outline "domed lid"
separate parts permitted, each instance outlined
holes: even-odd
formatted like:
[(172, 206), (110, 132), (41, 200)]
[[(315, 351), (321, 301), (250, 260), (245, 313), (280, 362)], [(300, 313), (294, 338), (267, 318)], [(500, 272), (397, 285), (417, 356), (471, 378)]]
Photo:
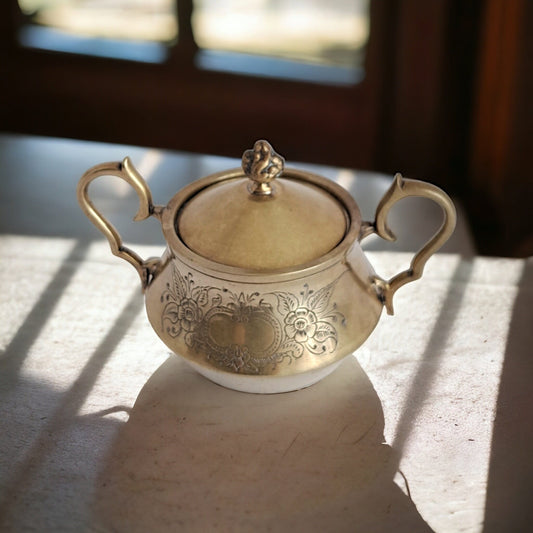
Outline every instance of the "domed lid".
[[(189, 198), (181, 208), (175, 223), (176, 230), (182, 242), (192, 251), (205, 258), (228, 266), (239, 267), (256, 271), (289, 268), (316, 260), (333, 250), (343, 239), (353, 222), (342, 198), (332, 193), (337, 188), (343, 190), (325, 178), (298, 171), (284, 171), (284, 159), (276, 153), (267, 141), (256, 141), (254, 149), (244, 152), (242, 163), (244, 174), (230, 172), (225, 180), (224, 175)], [(326, 182), (332, 186), (325, 188)]]

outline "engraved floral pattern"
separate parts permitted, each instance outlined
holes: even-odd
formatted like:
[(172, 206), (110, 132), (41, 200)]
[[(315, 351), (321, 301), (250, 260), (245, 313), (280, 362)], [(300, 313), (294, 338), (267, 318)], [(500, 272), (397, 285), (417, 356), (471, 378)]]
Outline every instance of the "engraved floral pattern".
[(300, 357), (306, 350), (312, 354), (318, 355), (332, 352), (336, 348), (338, 339), (337, 330), (335, 326), (338, 322), (344, 325), (345, 321), (344, 316), (336, 310), (336, 303), (330, 304), (330, 299), (337, 280), (327, 286), (316, 291), (311, 290), (306, 283), (299, 297), (291, 293), (281, 292), (274, 293), (278, 300), (278, 309), (284, 317), (284, 330), (288, 339), (298, 344), (297, 350)]
[(191, 274), (184, 276), (173, 276), (173, 286), (167, 284), (167, 289), (161, 298), (161, 302), (166, 302), (163, 312), (164, 321), (166, 325), (166, 331), (173, 337), (179, 336), (183, 333), (184, 339), (187, 345), (192, 347), (194, 342), (194, 333), (196, 329), (201, 322), (203, 317), (203, 313), (200, 306), (205, 303), (207, 299), (206, 290), (194, 287), (194, 282)]
[[(182, 275), (174, 265), (172, 283), (168, 283), (161, 297), (163, 305), (162, 326), (164, 331), (173, 338), (182, 338), (187, 346), (198, 353), (202, 353), (219, 367), (238, 373), (259, 374), (268, 366), (274, 367), (285, 360), (288, 364), (304, 355), (318, 356), (334, 352), (338, 341), (337, 324), (344, 325), (344, 316), (336, 310), (336, 303), (329, 303), (337, 280), (322, 288), (315, 291), (304, 285), (304, 289), (298, 296), (290, 292), (250, 293), (236, 293), (224, 288), (196, 286), (192, 273)], [(247, 336), (255, 324), (269, 331), (267, 343), (260, 348)], [(212, 332), (217, 323), (222, 328), (233, 329), (228, 342), (223, 342)]]
[(317, 319), (315, 314), (307, 308), (300, 307), (294, 311), (291, 311), (285, 318), (285, 331), (288, 337), (293, 339), (297, 342), (302, 343), (306, 342), (316, 334), (316, 327)]
[(247, 346), (233, 345), (227, 348), (224, 352), (224, 357), (223, 361), (227, 367), (236, 372), (240, 372), (244, 369), (250, 366), (251, 362), (251, 357)]

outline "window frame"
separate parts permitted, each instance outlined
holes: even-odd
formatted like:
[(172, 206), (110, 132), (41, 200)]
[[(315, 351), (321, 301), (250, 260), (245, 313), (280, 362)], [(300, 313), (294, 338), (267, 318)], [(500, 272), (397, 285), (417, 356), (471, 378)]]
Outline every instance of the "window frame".
[[(4, 101), (9, 102), (0, 111), (3, 126), (6, 130), (180, 149), (189, 151), (236, 155), (256, 137), (266, 137), (295, 159), (367, 167), (371, 166), (375, 147), (380, 61), (367, 60), (379, 54), (379, 40), (371, 38), (368, 44), (365, 78), (355, 85), (336, 85), (250, 76), (198, 68), (195, 59), (199, 53), (191, 29), (192, 0), (178, 0), (179, 41), (169, 51), (169, 58), (161, 64), (126, 62), (117, 59), (65, 54), (22, 47), (17, 38), (19, 29), (28, 23), (18, 8), (17, 0), (9, 0), (0, 7), (0, 16), (3, 20), (4, 76), (11, 82), (4, 89)], [(375, 14), (371, 14), (371, 24), (377, 25)], [(378, 12), (377, 3), (373, 2), (371, 9)], [(373, 27), (373, 35), (377, 35), (379, 28)]]
[[(416, 0), (370, 1), (370, 34), (366, 50), (364, 80), (351, 87), (249, 76), (201, 69), (194, 63), (198, 52), (190, 24), (193, 0), (178, 0), (179, 40), (169, 51), (169, 60), (160, 64), (143, 64), (104, 58), (71, 55), (24, 48), (17, 41), (17, 32), (26, 22), (15, 0), (0, 3), (0, 67), (7, 82), (0, 90), (0, 127), (6, 131), (22, 132), (235, 156), (258, 138), (266, 138), (293, 160), (391, 172), (401, 171), (410, 176), (428, 179), (451, 188), (459, 186), (467, 167), (468, 134), (479, 15), (486, 0), (441, 0), (421, 3)], [(454, 51), (453, 57), (446, 54), (447, 46)]]

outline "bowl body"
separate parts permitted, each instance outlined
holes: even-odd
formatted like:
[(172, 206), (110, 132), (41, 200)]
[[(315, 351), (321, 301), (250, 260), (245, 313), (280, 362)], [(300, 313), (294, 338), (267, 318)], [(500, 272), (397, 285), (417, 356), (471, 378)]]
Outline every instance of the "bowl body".
[(148, 318), (156, 333), (171, 350), (183, 357), (198, 371), (209, 379), (229, 388), (251, 392), (282, 392), (299, 389), (312, 384), (331, 372), (339, 362), (362, 344), (378, 322), (382, 306), (370, 281), (375, 274), (356, 241), (347, 254), (320, 267), (268, 275), (247, 272), (219, 273), (199, 261), (187, 261), (187, 257), (177, 257), (169, 248), (164, 255), (159, 270), (146, 290), (146, 303)]

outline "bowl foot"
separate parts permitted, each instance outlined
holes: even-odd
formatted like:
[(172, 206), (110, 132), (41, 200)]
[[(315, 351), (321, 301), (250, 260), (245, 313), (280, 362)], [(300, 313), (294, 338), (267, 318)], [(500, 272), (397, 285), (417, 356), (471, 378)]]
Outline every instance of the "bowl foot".
[(298, 374), (286, 376), (274, 376), (270, 375), (260, 376), (231, 373), (221, 371), (203, 366), (189, 360), (186, 360), (189, 365), (206, 378), (226, 388), (242, 392), (261, 394), (271, 394), (289, 392), (294, 391), (308, 387), (318, 382), (334, 371), (338, 367), (342, 361), (337, 361), (325, 367)]

